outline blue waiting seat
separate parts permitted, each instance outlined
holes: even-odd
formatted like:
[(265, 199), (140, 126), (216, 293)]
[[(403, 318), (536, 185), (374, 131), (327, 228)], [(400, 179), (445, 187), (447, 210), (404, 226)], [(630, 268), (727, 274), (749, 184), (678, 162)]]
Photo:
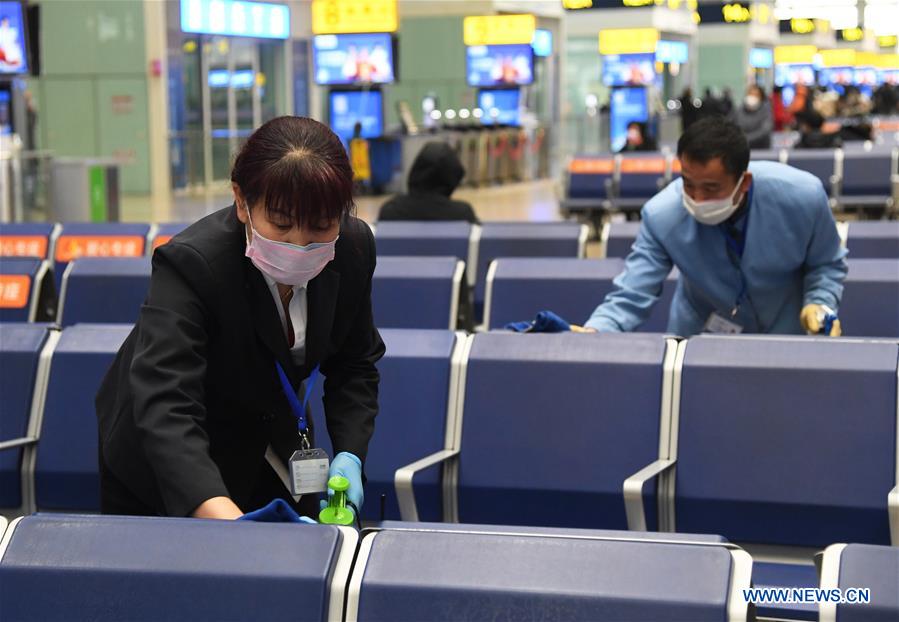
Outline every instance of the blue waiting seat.
[(29, 257), (41, 259), (47, 259), (50, 255), (55, 237), (61, 229), (61, 225), (54, 223), (0, 223), (0, 257)]
[(615, 209), (623, 211), (639, 211), (645, 203), (662, 189), (669, 179), (668, 161), (667, 156), (659, 153), (648, 154), (629, 154), (621, 157), (615, 188), (615, 196), (613, 202)]
[[(747, 620), (748, 609), (741, 592), (750, 586), (751, 559), (746, 552), (725, 544), (690, 542), (662, 542), (584, 531), (577, 534), (555, 534), (518, 528), (507, 532), (406, 529), (390, 529), (365, 533), (350, 582), (346, 614), (347, 622), (407, 620), (448, 621), (452, 620), (489, 621), (503, 619), (556, 620), (629, 620), (676, 621)], [(559, 508), (559, 512), (583, 512), (575, 502)]]
[(836, 195), (839, 182), (836, 173), (836, 149), (796, 149), (790, 151), (788, 159), (786, 163), (793, 167), (810, 173), (820, 180), (828, 196), (834, 199)]
[(608, 258), (616, 257), (621, 258), (625, 258), (631, 253), (631, 248), (637, 237), (641, 223), (639, 222), (613, 222), (608, 224), (603, 228), (601, 241), (605, 244), (605, 256)]
[(565, 198), (560, 202), (564, 214), (579, 213), (589, 213), (612, 209), (616, 164), (615, 155), (603, 155), (601, 156), (576, 156), (570, 162), (567, 170), (565, 186)]
[(174, 222), (170, 223), (162, 223), (151, 228), (148, 238), (148, 244), (150, 255), (157, 248), (166, 243), (179, 233), (188, 227), (192, 223), (184, 222)]
[[(463, 361), (464, 372), (458, 413), (450, 425), (455, 439), (453, 450), (434, 457), (449, 464), (446, 483), (449, 520), (478, 523), (621, 529), (628, 527), (623, 490), (624, 481), (660, 457), (660, 431), (670, 402), (663, 399), (663, 362), (673, 354), (674, 342), (659, 335), (612, 334), (522, 334), (495, 332), (474, 335)], [(655, 491), (647, 490), (641, 500), (651, 513), (643, 529), (654, 526)]]
[(21, 468), (25, 449), (33, 443), (30, 425), (35, 393), (40, 379), (46, 380), (47, 364), (39, 365), (48, 335), (47, 325), (15, 323), (0, 323), (0, 414), (0, 508), (28, 509), (30, 505), (22, 488), (22, 475)]
[(896, 162), (899, 157), (899, 149), (894, 149), (892, 153), (888, 151), (858, 151), (850, 149), (842, 152), (842, 173), (838, 195), (838, 202), (840, 206), (876, 207), (890, 209), (893, 204), (893, 183), (896, 178)]
[(473, 233), (477, 227), (465, 221), (385, 221), (376, 223), (375, 236), (378, 256), (453, 256), (468, 263)]
[(853, 259), (848, 259), (849, 271), (844, 284), (844, 290), (839, 310), (844, 335), (849, 336), (880, 337), (899, 338), (899, 262), (895, 259)]
[(145, 255), (147, 238), (151, 225), (143, 223), (64, 223), (54, 246), (54, 269), (57, 291), (60, 290), (63, 272), (70, 261), (83, 256), (92, 257), (140, 257)]
[[(455, 410), (455, 400), (460, 371), (459, 356), (466, 339), (448, 330), (409, 330), (385, 329), (380, 332), (388, 350), (378, 365), (381, 378), (379, 388), (379, 405), (381, 414), (376, 421), (376, 431), (371, 441), (365, 467), (367, 482), (365, 490), (366, 502), (362, 510), (362, 519), (378, 520), (380, 512), (380, 496), (386, 494), (385, 517), (395, 519), (401, 517), (395, 486), (395, 473), (401, 467), (447, 448), (448, 413)], [(441, 468), (425, 470), (415, 479), (416, 493), (403, 516), (420, 516), (428, 520), (439, 520), (443, 517)], [(322, 385), (319, 381), (310, 400), (316, 432), (316, 444), (333, 457), (333, 448), (327, 435), (323, 412)]]
[(865, 588), (869, 590), (870, 601), (857, 603), (821, 603), (820, 608), (820, 622), (894, 622), (899, 619), (899, 548), (858, 544), (833, 544), (824, 551), (821, 578), (821, 588), (825, 590), (841, 589), (845, 597), (848, 588)]
[(152, 270), (150, 257), (119, 258), (99, 257), (82, 257), (69, 263), (63, 276), (57, 320), (62, 326), (70, 326), (79, 323), (121, 323), (134, 324), (138, 318), (141, 306), (147, 295)]
[[(574, 324), (584, 324), (596, 308), (614, 288), (613, 280), (624, 270), (624, 259), (616, 258), (596, 260), (589, 259), (538, 258), (534, 259), (500, 259), (495, 261), (488, 277), (484, 324), (487, 329), (501, 328), (510, 322), (533, 319), (540, 310), (551, 310)], [(659, 300), (652, 310), (649, 319), (639, 328), (640, 332), (665, 332), (672, 298), (677, 284), (678, 272), (674, 269), (664, 283)]]
[(38, 509), (61, 510), (98, 510), (99, 505), (98, 438), (94, 400), (102, 380), (117, 352), (132, 328), (128, 325), (81, 324), (67, 328), (63, 331), (52, 357), (42, 414), (37, 426), (39, 433), (34, 479)]
[[(899, 492), (896, 487), (897, 366), (899, 346), (896, 342), (800, 337), (739, 337), (699, 336), (682, 343), (675, 372), (675, 391), (679, 382), (679, 405), (673, 409), (675, 447), (670, 451), (677, 472), (666, 471), (660, 484), (671, 521), (667, 528), (689, 533), (714, 532), (746, 547), (762, 545), (778, 547), (795, 563), (778, 563), (781, 558), (756, 557), (754, 580), (755, 586), (818, 586), (811, 556), (818, 550), (838, 540), (889, 545), (891, 512), (899, 523)], [(814, 619), (815, 607), (780, 607), (759, 607), (759, 615)]]
[(787, 155), (783, 151), (775, 149), (767, 149), (765, 150), (752, 150), (750, 155), (751, 161), (766, 161), (779, 162)]
[(855, 221), (848, 223), (847, 246), (850, 259), (888, 259), (899, 260), (899, 222), (893, 221)]
[(375, 325), (380, 328), (456, 329), (465, 263), (455, 257), (398, 257), (379, 257), (372, 281), (372, 303)]
[(572, 222), (491, 222), (483, 224), (477, 252), (476, 282), (474, 292), (475, 318), (481, 318), (485, 295), (488, 268), (494, 259), (514, 257), (556, 257), (585, 258), (588, 226)]
[(38, 258), (22, 257), (0, 257), (0, 322), (31, 322), (48, 319), (51, 312), (54, 295), (49, 262)]
[(0, 600), (5, 620), (93, 620), (97, 622), (175, 620), (302, 620), (306, 621), (341, 620), (345, 588), (359, 536), (353, 529), (323, 526), (170, 518), (36, 514), (16, 521), (7, 528), (5, 552), (0, 548)]

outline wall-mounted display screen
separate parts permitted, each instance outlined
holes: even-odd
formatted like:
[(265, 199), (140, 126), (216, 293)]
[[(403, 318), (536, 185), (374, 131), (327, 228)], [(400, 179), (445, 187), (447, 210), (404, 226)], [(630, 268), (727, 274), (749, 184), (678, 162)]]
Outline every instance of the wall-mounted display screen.
[(520, 89), (485, 89), (480, 91), (478, 95), (478, 107), (482, 109), (484, 122), (494, 122), (500, 124), (515, 126), (520, 125)]
[(656, 49), (655, 60), (664, 63), (668, 63), (687, 64), (689, 57), (689, 47), (687, 43), (682, 41), (659, 40)]
[(751, 67), (761, 69), (769, 69), (773, 67), (774, 61), (773, 49), (763, 48), (751, 48), (749, 55), (749, 63)]
[(29, 68), (26, 38), (27, 34), (24, 18), (24, 8), (22, 3), (18, 1), (7, 1), (0, 1), (0, 75), (7, 74), (29, 74)]
[(467, 54), (467, 81), (470, 86), (519, 86), (533, 83), (534, 52), (530, 44), (519, 45), (500, 45), (470, 46), (466, 48)]
[(627, 54), (625, 55), (614, 55), (602, 56), (602, 82), (607, 86), (635, 86), (650, 85), (656, 77), (655, 68), (655, 54)]
[(290, 32), (290, 19), (289, 8), (283, 4), (279, 4), (238, 0), (181, 0), (181, 31), (193, 33), (280, 39), (288, 39)]
[(627, 125), (633, 121), (648, 122), (649, 116), (647, 89), (640, 87), (615, 88), (611, 93), (610, 106), (610, 135), (612, 151), (617, 152), (623, 147), (626, 141)]
[(552, 32), (550, 30), (542, 29), (535, 29), (534, 36), (532, 42), (532, 46), (535, 56), (540, 57), (547, 57), (552, 54), (553, 42)]
[(6, 87), (0, 84), (0, 136), (10, 134), (12, 130), (12, 121), (11, 98), (10, 90)]
[(356, 91), (342, 91), (338, 90), (329, 92), (329, 124), (333, 131), (346, 143), (353, 137), (354, 127), (357, 122), (361, 124), (361, 136), (365, 138), (373, 138), (383, 135), (383, 108), (382, 93), (376, 90)]
[(314, 71), (316, 83), (322, 85), (341, 85), (367, 83), (384, 84), (394, 82), (395, 78), (392, 39), (390, 33), (365, 33), (359, 34), (319, 35), (314, 37), (313, 50)]

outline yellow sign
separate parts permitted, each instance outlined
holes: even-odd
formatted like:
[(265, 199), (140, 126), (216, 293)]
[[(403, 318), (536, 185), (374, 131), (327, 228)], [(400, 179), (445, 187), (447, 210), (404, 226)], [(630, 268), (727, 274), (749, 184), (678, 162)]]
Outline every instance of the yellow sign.
[(592, 0), (562, 0), (563, 8), (573, 10), (592, 8), (593, 4)]
[(603, 55), (610, 55), (644, 53), (654, 53), (659, 39), (659, 30), (652, 28), (638, 28), (634, 29), (607, 29), (599, 32), (599, 52)]
[(383, 32), (395, 32), (398, 28), (397, 0), (312, 0), (312, 30), (314, 34), (329, 34)]
[(766, 25), (772, 22), (773, 14), (772, 7), (767, 4), (752, 4), (750, 10), (753, 18), (758, 24)]
[(474, 16), (464, 18), (463, 27), (464, 43), (468, 46), (518, 44), (528, 44), (532, 42), (536, 26), (536, 19), (534, 15), (528, 14), (518, 14), (516, 15)]
[(731, 4), (727, 4), (722, 7), (722, 13), (725, 23), (745, 23), (750, 21), (751, 17), (751, 10), (737, 3), (733, 3)]
[(857, 55), (856, 50), (850, 49), (833, 49), (829, 50), (822, 50), (820, 53), (823, 66), (828, 67), (851, 67), (856, 65)]
[(777, 46), (774, 50), (775, 64), (801, 64), (812, 63), (817, 52), (816, 46), (810, 45), (797, 45), (793, 46)]
[(793, 33), (800, 34), (808, 34), (815, 31), (815, 24), (813, 20), (805, 18), (792, 18), (790, 21), (790, 28)]
[(878, 46), (882, 48), (895, 48), (899, 43), (899, 35), (887, 35), (883, 36), (878, 36), (877, 39)]
[(877, 67), (884, 69), (899, 69), (899, 54), (885, 54), (877, 56)]
[(841, 40), (849, 42), (855, 42), (863, 40), (864, 36), (864, 32), (861, 28), (855, 27), (857, 28), (845, 29), (841, 30), (840, 33)]

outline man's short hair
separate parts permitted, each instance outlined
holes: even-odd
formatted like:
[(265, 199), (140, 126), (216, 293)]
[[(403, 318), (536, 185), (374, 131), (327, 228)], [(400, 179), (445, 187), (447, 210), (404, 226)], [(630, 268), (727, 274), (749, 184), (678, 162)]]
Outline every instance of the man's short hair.
[(677, 145), (677, 154), (679, 158), (685, 158), (704, 164), (716, 158), (720, 158), (726, 171), (736, 179), (747, 170), (750, 158), (750, 149), (745, 135), (738, 125), (719, 115), (703, 118), (690, 125), (680, 138)]

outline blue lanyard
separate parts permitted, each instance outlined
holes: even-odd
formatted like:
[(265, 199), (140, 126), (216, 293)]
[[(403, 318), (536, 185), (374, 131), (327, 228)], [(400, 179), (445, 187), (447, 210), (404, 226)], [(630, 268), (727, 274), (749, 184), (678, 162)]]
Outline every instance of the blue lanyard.
[(306, 389), (302, 405), (300, 402), (289, 381), (286, 374), (278, 361), (276, 361), (276, 366), (282, 387), (284, 393), (292, 411), (298, 421), (298, 429), (301, 435), (305, 437), (307, 431), (306, 410), (307, 405), (319, 373), (319, 366), (315, 367), (310, 374), (306, 382)]
[(724, 237), (728, 247), (733, 251), (738, 260), (737, 267), (740, 278), (740, 289), (733, 308), (731, 312), (731, 317), (736, 316), (738, 310), (748, 294), (748, 286), (746, 278), (741, 266), (741, 263), (748, 235), (749, 218), (751, 211), (751, 206), (753, 195), (754, 185), (750, 185), (747, 196), (746, 212), (744, 218), (743, 233), (739, 242), (732, 237), (724, 223), (719, 227)]

